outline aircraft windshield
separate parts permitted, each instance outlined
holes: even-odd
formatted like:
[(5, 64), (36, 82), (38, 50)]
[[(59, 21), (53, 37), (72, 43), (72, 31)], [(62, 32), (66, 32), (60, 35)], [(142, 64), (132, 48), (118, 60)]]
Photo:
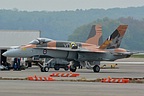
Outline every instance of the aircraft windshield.
[(29, 43), (30, 44), (39, 44), (39, 41), (38, 40), (34, 40)]
[(44, 38), (39, 38), (37, 39), (36, 39), (30, 42), (29, 44), (37, 44), (35, 45), (46, 43), (50, 41), (52, 41), (52, 39)]

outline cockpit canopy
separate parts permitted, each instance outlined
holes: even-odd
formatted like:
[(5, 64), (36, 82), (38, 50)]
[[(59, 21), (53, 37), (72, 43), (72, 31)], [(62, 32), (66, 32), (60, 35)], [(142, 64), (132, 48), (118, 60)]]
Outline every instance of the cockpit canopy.
[(35, 39), (28, 43), (31, 44), (37, 44), (35, 45), (46, 43), (52, 41), (52, 39), (44, 38), (39, 38)]

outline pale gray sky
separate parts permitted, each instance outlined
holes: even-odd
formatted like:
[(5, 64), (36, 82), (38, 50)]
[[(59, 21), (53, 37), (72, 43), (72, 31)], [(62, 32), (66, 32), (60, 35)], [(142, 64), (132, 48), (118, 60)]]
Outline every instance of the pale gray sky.
[(144, 0), (0, 0), (0, 9), (11, 9), (16, 8), (20, 10), (37, 11), (43, 11), (41, 10), (50, 11), (55, 11), (70, 10), (83, 9), (100, 8), (106, 9), (110, 8), (121, 7), (119, 8), (133, 7), (144, 6)]

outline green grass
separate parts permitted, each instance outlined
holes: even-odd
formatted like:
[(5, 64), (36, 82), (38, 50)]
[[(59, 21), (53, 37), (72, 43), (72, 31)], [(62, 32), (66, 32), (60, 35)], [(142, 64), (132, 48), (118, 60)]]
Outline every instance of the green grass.
[(144, 55), (133, 55), (130, 57), (137, 58), (144, 58)]

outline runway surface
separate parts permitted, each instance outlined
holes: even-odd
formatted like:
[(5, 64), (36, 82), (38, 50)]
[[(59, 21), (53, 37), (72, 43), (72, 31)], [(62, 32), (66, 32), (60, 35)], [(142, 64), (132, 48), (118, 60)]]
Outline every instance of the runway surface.
[(107, 83), (89, 82), (54, 82), (56, 81), (51, 82), (27, 81), (0, 81), (0, 95), (3, 96), (143, 96), (144, 92), (144, 85), (142, 84), (129, 84), (131, 83), (125, 84), (117, 84)]
[[(18, 80), (0, 80), (0, 96), (45, 96), (49, 95), (54, 96), (74, 96), (72, 95), (79, 96), (127, 96), (143, 96), (144, 92), (144, 84), (132, 83), (123, 84), (115, 83), (111, 83), (91, 82), (79, 82), (59, 81), (36, 81)], [(75, 72), (80, 74), (80, 76), (78, 77), (57, 77), (54, 79), (74, 79), (83, 78), (90, 79), (105, 78), (109, 76), (111, 77), (118, 78), (124, 78), (122, 77), (129, 78), (140, 78), (144, 77), (144, 64), (132, 64), (127, 63), (123, 64), (118, 64), (119, 69), (101, 69), (100, 73), (95, 73), (91, 70), (85, 69), (77, 69), (77, 72)], [(55, 69), (50, 69), (48, 73), (44, 72), (40, 72), (40, 69), (37, 67), (33, 67), (22, 71), (0, 71), (0, 77), (21, 77), (25, 78), (25, 77), (37, 75), (38, 76), (47, 76), (56, 71), (53, 70)], [(142, 59), (136, 59), (131, 58), (127, 59), (117, 60), (117, 62), (144, 62), (144, 60)], [(65, 72), (62, 68), (59, 72)]]

